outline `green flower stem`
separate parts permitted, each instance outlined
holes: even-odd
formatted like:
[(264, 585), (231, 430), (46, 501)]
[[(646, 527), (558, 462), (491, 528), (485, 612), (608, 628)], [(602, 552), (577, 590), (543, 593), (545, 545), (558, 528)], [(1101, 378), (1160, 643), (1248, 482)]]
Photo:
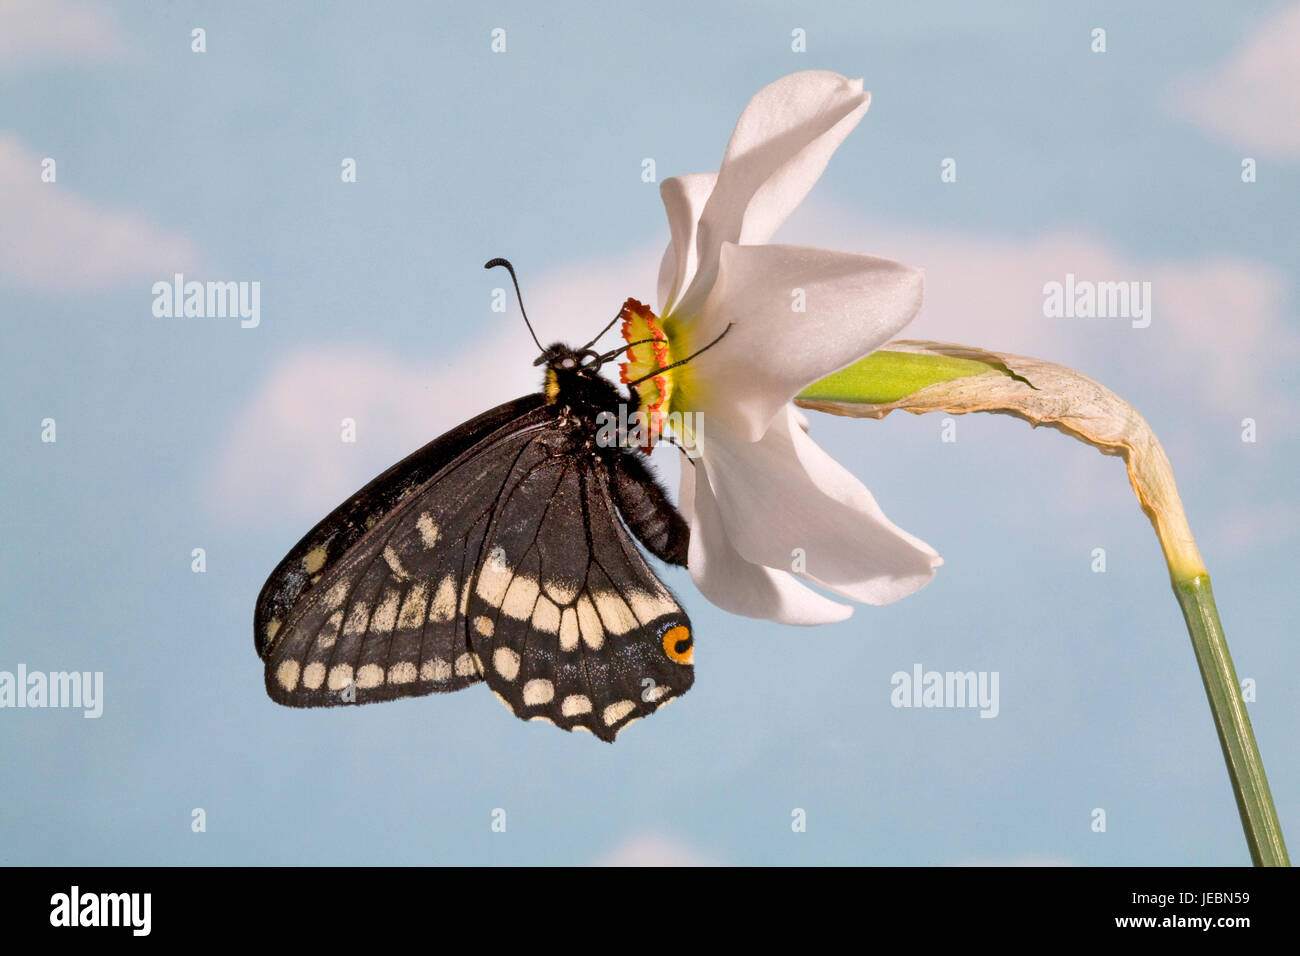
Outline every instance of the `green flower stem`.
[(1182, 609), (1203, 680), (1231, 781), (1253, 863), (1257, 866), (1289, 866), (1289, 859), (1263, 765), (1216, 606), (1208, 574), (1202, 573), (1174, 583), (1174, 590)]
[(951, 414), (986, 412), (1014, 415), (1032, 424), (1048, 426), (1126, 460), (1130, 481), (1161, 545), (1197, 659), (1253, 863), (1262, 866), (1290, 866), (1284, 840), (1257, 745), (1213, 597), (1209, 577), (1186, 518), (1167, 456), (1146, 421), (1117, 395), (1071, 369), (1035, 359), (943, 343), (900, 341), (810, 386), (795, 399), (803, 407), (845, 416), (880, 418), (898, 408), (916, 414), (939, 411)]

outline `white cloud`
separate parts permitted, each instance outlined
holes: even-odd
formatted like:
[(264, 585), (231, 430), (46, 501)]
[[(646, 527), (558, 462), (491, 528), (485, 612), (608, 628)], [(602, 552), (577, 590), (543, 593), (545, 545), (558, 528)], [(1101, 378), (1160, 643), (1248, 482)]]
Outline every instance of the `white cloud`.
[(697, 867), (720, 866), (720, 862), (693, 847), (667, 835), (650, 833), (630, 837), (599, 858), (594, 865), (613, 867)]
[[(945, 339), (1058, 361), (1104, 379), (1106, 367), (1128, 356), (1141, 356), (1149, 374), (1185, 391), (1187, 401), (1216, 406), (1230, 399), (1255, 408), (1277, 398), (1275, 386), (1298, 344), (1283, 315), (1284, 278), (1270, 267), (1231, 257), (1213, 256), (1191, 261), (1145, 261), (1128, 259), (1091, 238), (1050, 234), (1027, 241), (935, 237), (901, 242), (899, 249), (909, 260), (926, 264), (928, 305), (907, 334), (912, 337)], [(1064, 281), (1070, 272), (1079, 280), (1150, 282), (1153, 324), (1137, 329), (1126, 319), (1047, 318), (1043, 315), (1044, 284)], [(1270, 367), (1278, 374), (1262, 376)]]
[(1230, 55), (1204, 75), (1187, 78), (1173, 85), (1169, 96), (1175, 112), (1250, 156), (1261, 154), (1294, 159), (1300, 154), (1300, 59), (1300, 4), (1292, 4), (1259, 21)]
[[(317, 519), (381, 470), (446, 431), (496, 405), (540, 389), (541, 373), (532, 364), (537, 352), (513, 303), (508, 313), (492, 315), (477, 342), (457, 354), (439, 356), (433, 335), (424, 354), (400, 355), (334, 344), (304, 347), (281, 360), (239, 415), (217, 453), (206, 498), (223, 518), (252, 520), (271, 512), (307, 521)], [(644, 249), (632, 255), (559, 272), (546, 277), (521, 276), (531, 319), (544, 345), (557, 340), (581, 345), (614, 316), (627, 297), (652, 298), (659, 253)], [(340, 422), (344, 417), (357, 420), (357, 443), (340, 441)], [(617, 326), (601, 341), (610, 347), (618, 341)], [(497, 282), (509, 289), (509, 277), (501, 270)]]
[(0, 227), (0, 277), (31, 287), (56, 291), (100, 289), (140, 280), (152, 281), (192, 269), (198, 256), (191, 241), (128, 209), (104, 207), (72, 194), (61, 182), (45, 183), (41, 178), (43, 158), (29, 151), (14, 136), (0, 132)]
[(1249, 554), (1263, 547), (1294, 543), (1300, 530), (1300, 509), (1290, 500), (1261, 501), (1245, 499), (1224, 502), (1223, 506), (1208, 518), (1206, 533), (1201, 537), (1206, 553), (1218, 556), (1230, 555), (1236, 556)]
[[(922, 233), (903, 227), (847, 221), (832, 210), (819, 209), (796, 225), (790, 240), (883, 255), (921, 267), (926, 272), (926, 302), (919, 317), (900, 337), (942, 340), (1041, 358), (1074, 367), (1124, 395), (1124, 381), (1138, 375), (1165, 385), (1191, 407), (1217, 412), (1229, 405), (1249, 414), (1284, 408), (1291, 400), (1284, 383), (1300, 354), (1300, 335), (1285, 311), (1286, 278), (1271, 266), (1234, 256), (1214, 255), (1194, 259), (1154, 260), (1128, 257), (1095, 237), (1060, 231), (1022, 238), (991, 237), (953, 231)], [(1064, 280), (1068, 272), (1080, 280), (1151, 282), (1152, 318), (1149, 328), (1134, 328), (1128, 319), (1047, 318), (1043, 311), (1045, 283)]]
[(114, 59), (124, 52), (126, 45), (120, 29), (111, 11), (98, 4), (73, 0), (0, 0), (0, 65), (11, 64), (27, 65), (48, 61), (100, 62)]

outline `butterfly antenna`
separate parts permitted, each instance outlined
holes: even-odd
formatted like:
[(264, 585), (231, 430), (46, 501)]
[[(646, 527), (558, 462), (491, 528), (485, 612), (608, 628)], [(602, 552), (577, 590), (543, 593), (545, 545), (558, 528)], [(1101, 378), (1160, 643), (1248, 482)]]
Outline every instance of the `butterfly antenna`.
[(525, 323), (539, 350), (545, 353), (545, 348), (541, 346), (540, 342), (527, 316), (515, 271), (511, 263), (506, 258), (496, 257), (485, 263), (484, 269), (489, 269), (502, 265), (510, 274)]
[(600, 355), (599, 359), (602, 363), (611, 359), (620, 353), (639, 345), (654, 342), (666, 342), (667, 338), (657, 337), (652, 337), (621, 345), (607, 352)]
[(730, 330), (734, 323), (729, 323), (725, 330), (710, 343), (685, 358), (658, 369), (634, 381), (627, 383), (631, 387), (659, 375), (668, 370), (682, 365), (694, 359), (721, 341)]
[[(602, 337), (609, 331), (622, 315), (622, 310), (620, 309), (619, 313), (590, 341), (577, 351), (583, 351), (589, 349)], [(614, 351), (616, 352), (622, 349), (621, 348)]]

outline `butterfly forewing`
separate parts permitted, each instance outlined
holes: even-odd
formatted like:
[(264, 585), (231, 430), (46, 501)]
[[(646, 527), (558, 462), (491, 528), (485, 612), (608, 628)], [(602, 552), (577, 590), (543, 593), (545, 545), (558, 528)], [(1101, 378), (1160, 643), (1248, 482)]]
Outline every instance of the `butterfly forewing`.
[(320, 580), (295, 602), (266, 652), (268, 693), (277, 701), (292, 706), (322, 706), (366, 702), (459, 689), (481, 679), (481, 666), (466, 639), (464, 607), (490, 513), (517, 458), (527, 452), (552, 417), (547, 409), (527, 412), (442, 468), (322, 569)]
[(292, 610), (377, 522), (430, 482), (434, 476), (499, 430), (511, 430), (523, 417), (543, 404), (542, 395), (529, 395), (493, 409), (430, 442), (377, 477), (332, 512), (302, 538), (269, 576), (257, 600), (254, 625), (256, 650), (263, 656), (284, 626)]

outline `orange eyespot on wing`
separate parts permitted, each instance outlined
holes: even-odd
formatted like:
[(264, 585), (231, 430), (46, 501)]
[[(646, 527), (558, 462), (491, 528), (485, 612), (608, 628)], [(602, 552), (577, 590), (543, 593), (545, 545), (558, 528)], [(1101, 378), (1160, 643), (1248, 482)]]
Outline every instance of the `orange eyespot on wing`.
[(693, 636), (687, 626), (677, 625), (667, 629), (663, 634), (662, 643), (665, 654), (676, 663), (687, 665), (693, 665)]

